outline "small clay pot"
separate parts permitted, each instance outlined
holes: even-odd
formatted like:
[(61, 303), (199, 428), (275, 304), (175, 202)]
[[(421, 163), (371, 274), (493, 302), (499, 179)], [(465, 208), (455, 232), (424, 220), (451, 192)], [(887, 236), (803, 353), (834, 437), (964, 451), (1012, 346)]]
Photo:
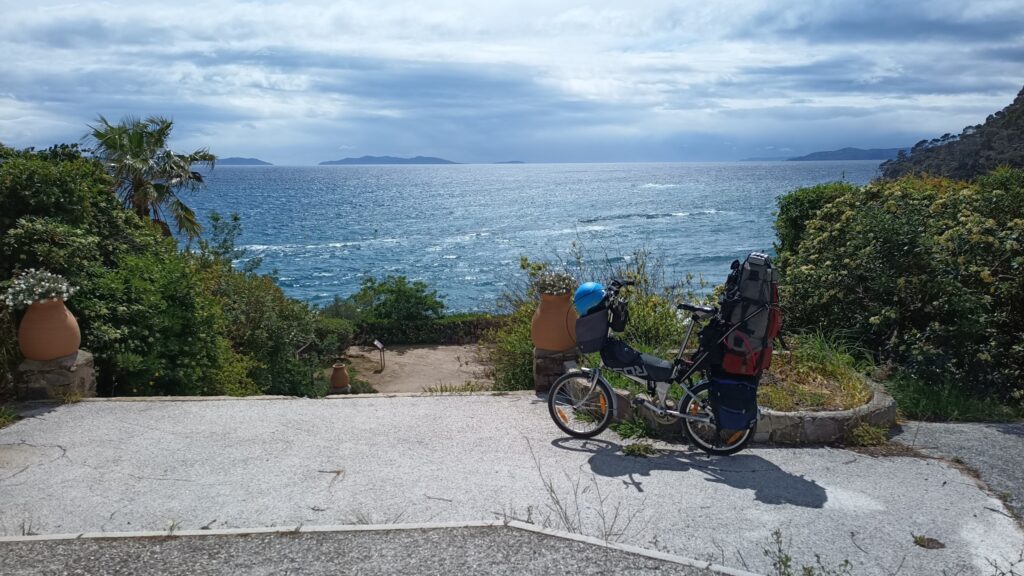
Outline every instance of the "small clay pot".
[(351, 389), (349, 375), (347, 371), (347, 364), (340, 362), (333, 364), (333, 369), (330, 380), (332, 393), (349, 393)]
[(531, 322), (531, 337), (534, 344), (537, 348), (554, 351), (564, 351), (576, 347), (575, 323), (578, 317), (572, 305), (570, 294), (557, 295), (541, 294), (541, 300)]
[(20, 349), (25, 358), (35, 360), (50, 360), (73, 354), (78, 350), (81, 343), (81, 334), (77, 321), (65, 305), (63, 300), (55, 299), (33, 303), (29, 306), (21, 321), (18, 331), (18, 340)]

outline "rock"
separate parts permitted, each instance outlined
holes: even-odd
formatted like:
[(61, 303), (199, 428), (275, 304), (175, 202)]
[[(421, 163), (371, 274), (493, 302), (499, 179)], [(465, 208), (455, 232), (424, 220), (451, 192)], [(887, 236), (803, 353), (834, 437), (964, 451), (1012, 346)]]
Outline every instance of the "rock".
[(533, 373), (536, 393), (547, 393), (554, 382), (576, 363), (577, 355), (575, 351), (552, 351), (534, 347)]
[(96, 396), (96, 383), (93, 354), (84, 350), (79, 350), (73, 354), (47, 361), (25, 360), (20, 364), (14, 375), (15, 393), (19, 400), (60, 400), (65, 401)]

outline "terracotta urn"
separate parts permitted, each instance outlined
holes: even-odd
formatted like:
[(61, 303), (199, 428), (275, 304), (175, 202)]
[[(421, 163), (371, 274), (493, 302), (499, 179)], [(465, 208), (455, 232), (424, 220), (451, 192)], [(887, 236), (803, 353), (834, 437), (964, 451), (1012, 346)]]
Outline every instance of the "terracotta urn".
[(331, 386), (331, 391), (334, 393), (348, 393), (350, 390), (350, 379), (347, 370), (347, 364), (342, 362), (333, 364), (333, 369), (330, 380)]
[(81, 343), (81, 334), (77, 321), (65, 305), (63, 300), (53, 299), (31, 304), (25, 312), (18, 329), (18, 340), (20, 349), (25, 358), (33, 360), (51, 360), (76, 353)]
[(572, 305), (570, 294), (553, 295), (549, 294), (541, 294), (540, 303), (532, 319), (531, 328), (531, 337), (534, 344), (537, 348), (554, 351), (563, 351), (571, 349), (576, 346), (575, 323), (578, 315)]

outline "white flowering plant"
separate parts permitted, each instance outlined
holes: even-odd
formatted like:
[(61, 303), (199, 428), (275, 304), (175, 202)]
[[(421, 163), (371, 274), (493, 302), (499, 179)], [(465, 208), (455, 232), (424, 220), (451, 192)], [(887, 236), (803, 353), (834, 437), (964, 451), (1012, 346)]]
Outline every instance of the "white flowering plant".
[(34, 303), (52, 300), (59, 300), (66, 301), (74, 294), (77, 289), (69, 284), (66, 279), (59, 275), (42, 270), (30, 269), (23, 272), (13, 279), (4, 296), (5, 303), (9, 308), (16, 309), (25, 308)]
[(573, 291), (576, 286), (576, 280), (569, 274), (561, 272), (552, 272), (548, 271), (537, 276), (535, 282), (535, 286), (538, 292), (542, 294), (559, 295), (567, 294)]

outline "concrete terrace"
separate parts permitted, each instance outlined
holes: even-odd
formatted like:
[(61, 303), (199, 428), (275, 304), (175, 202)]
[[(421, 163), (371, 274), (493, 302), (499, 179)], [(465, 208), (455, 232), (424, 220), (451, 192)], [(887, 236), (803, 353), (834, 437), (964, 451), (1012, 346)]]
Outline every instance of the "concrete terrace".
[[(683, 445), (658, 444), (664, 453), (651, 459), (623, 456), (622, 442), (609, 432), (590, 442), (564, 438), (550, 421), (544, 404), (529, 394), (457, 396), (369, 396), (334, 399), (98, 400), (56, 407), (0, 431), (0, 531), (3, 535), (162, 531), (354, 524), (437, 523), (519, 520), (756, 572), (771, 568), (763, 553), (774, 528), (781, 530), (789, 553), (800, 563), (813, 563), (815, 553), (832, 565), (848, 558), (857, 574), (989, 574), (988, 561), (1015, 558), (1024, 548), (1024, 534), (1002, 503), (956, 467), (940, 459), (900, 456), (880, 457), (834, 448), (785, 448), (758, 446), (729, 458), (710, 458)], [(914, 534), (939, 540), (946, 548), (931, 550), (914, 545)], [(25, 556), (23, 544), (0, 544), (0, 556)]]

